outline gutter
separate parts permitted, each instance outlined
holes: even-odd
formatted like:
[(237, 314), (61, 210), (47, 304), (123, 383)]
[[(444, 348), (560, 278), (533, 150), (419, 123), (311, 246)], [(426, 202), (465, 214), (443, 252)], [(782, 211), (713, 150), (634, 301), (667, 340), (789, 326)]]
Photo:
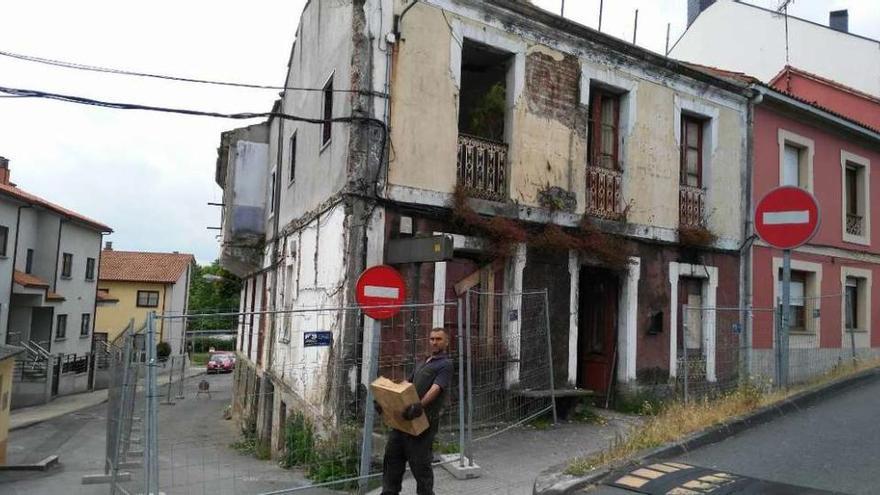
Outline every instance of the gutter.
[(880, 142), (880, 133), (818, 108), (814, 106), (760, 85), (752, 84), (751, 88), (759, 94), (762, 100), (756, 100), (756, 104), (766, 99), (794, 107), (801, 111), (809, 113), (833, 123), (848, 131), (874, 141)]

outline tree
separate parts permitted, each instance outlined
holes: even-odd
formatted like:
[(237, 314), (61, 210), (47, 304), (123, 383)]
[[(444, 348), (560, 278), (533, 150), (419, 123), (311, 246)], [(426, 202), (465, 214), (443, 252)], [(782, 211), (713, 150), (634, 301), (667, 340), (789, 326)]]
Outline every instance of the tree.
[[(236, 276), (221, 267), (217, 259), (212, 264), (204, 266), (197, 265), (194, 270), (190, 290), (189, 313), (193, 314), (232, 313), (239, 311), (241, 280)], [(188, 325), (189, 330), (231, 330), (236, 328), (237, 323), (235, 317), (212, 317), (203, 316), (190, 319)]]

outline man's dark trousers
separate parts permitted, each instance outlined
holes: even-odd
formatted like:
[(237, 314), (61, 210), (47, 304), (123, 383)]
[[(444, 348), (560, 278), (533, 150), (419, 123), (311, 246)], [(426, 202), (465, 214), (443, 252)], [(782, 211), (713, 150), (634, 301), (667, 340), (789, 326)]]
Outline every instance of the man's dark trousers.
[(398, 495), (401, 491), (402, 480), (408, 461), (412, 474), (417, 482), (417, 495), (434, 495), (433, 488), (434, 480), (432, 464), (433, 458), (432, 445), (437, 432), (436, 421), (424, 432), (418, 436), (413, 436), (397, 430), (392, 429), (388, 437), (383, 464), (383, 488), (382, 495)]

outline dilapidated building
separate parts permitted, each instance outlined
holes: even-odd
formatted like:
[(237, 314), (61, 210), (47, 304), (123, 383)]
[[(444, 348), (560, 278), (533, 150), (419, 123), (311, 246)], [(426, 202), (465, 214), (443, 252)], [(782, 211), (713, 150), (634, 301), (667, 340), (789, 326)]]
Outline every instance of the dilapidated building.
[[(715, 363), (716, 336), (735, 323), (697, 315), (685, 326), (682, 305), (737, 306), (741, 299), (740, 252), (748, 206), (750, 91), (745, 85), (685, 65), (539, 9), (528, 2), (508, 0), (360, 0), (325, 2), (312, 0), (304, 9), (290, 58), (285, 90), (269, 122), (223, 134), (216, 177), (224, 192), (223, 265), (246, 278), (239, 331), (238, 410), (250, 412), (267, 436), (292, 407), (331, 419), (359, 394), (360, 360), (353, 356), (351, 370), (330, 367), (295, 380), (285, 375), (291, 364), (308, 359), (324, 363), (362, 352), (362, 322), (343, 311), (323, 326), (333, 333), (333, 346), (316, 350), (289, 339), (290, 327), (260, 309), (352, 306), (355, 281), (365, 267), (386, 262), (387, 247), (400, 238), (442, 235), (452, 239), (453, 256), (440, 262), (400, 264), (413, 303), (457, 298), (467, 287), (508, 294), (548, 288), (553, 363), (557, 387), (589, 389), (603, 396), (614, 382), (619, 390), (666, 383), (678, 373), (683, 348), (702, 360), (702, 378), (710, 383), (736, 363)], [(510, 365), (501, 386), (518, 387), (521, 343), (512, 329), (525, 308), (509, 306), (496, 321)], [(448, 326), (447, 316), (440, 310), (432, 316), (431, 326)], [(475, 311), (494, 314), (499, 310), (488, 303)]]

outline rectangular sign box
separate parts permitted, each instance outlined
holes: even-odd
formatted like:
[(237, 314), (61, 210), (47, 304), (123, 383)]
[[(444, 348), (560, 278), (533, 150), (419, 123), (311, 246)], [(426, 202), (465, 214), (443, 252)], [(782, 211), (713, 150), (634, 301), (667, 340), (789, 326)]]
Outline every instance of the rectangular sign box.
[(304, 332), (303, 347), (329, 347), (332, 343), (332, 332), (328, 331), (316, 331), (312, 332)]
[(453, 238), (448, 235), (437, 235), (439, 236), (418, 237), (393, 239), (387, 242), (386, 263), (391, 264), (397, 264), (423, 262), (438, 262), (451, 260), (453, 256)]

